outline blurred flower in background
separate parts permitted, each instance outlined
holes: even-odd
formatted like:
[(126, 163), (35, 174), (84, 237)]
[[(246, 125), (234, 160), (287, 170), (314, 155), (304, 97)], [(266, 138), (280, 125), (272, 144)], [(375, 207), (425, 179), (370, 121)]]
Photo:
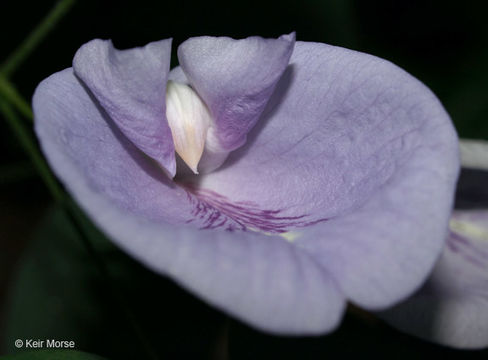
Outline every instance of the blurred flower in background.
[(443, 252), (428, 280), (414, 296), (392, 309), (386, 311), (381, 315), (391, 324), (408, 333), (445, 345), (461, 348), (483, 348), (488, 347), (488, 209), (482, 199), (487, 193), (486, 184), (488, 165), (488, 142), (468, 140), (462, 140), (461, 145), (461, 160), (466, 172), (473, 172), (468, 179), (461, 178), (458, 188), (458, 204), (464, 202), (463, 209), (454, 210), (450, 222), (450, 229)]

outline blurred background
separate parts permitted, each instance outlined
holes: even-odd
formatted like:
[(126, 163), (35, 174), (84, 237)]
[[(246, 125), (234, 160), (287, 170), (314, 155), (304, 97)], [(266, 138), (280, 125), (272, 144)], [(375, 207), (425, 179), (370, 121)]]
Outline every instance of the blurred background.
[[(98, 252), (107, 264), (113, 286), (124, 304), (114, 303), (112, 291), (62, 213), (54, 204), (32, 165), (0, 114), (0, 354), (14, 352), (13, 340), (17, 338), (50, 338), (75, 340), (76, 349), (99, 354), (114, 359), (144, 359), (155, 353), (159, 358), (232, 359), (291, 358), (314, 359), (338, 356), (371, 354), (390, 357), (423, 359), (433, 355), (454, 355), (460, 358), (486, 358), (487, 352), (461, 352), (426, 343), (401, 334), (361, 311), (352, 310), (339, 330), (331, 336), (294, 339), (275, 337), (259, 333), (207, 306), (167, 280), (150, 273), (113, 247), (88, 221), (84, 223)], [(274, 37), (296, 30), (298, 40), (322, 42), (373, 54), (392, 61), (421, 80), (437, 94), (451, 116), (461, 137), (488, 139), (488, 3), (481, 1), (407, 1), (313, 0), (269, 2), (253, 0), (241, 1), (167, 1), (83, 0), (76, 3), (49, 35), (10, 77), (20, 93), (29, 101), (37, 84), (51, 74), (70, 66), (74, 54), (81, 45), (94, 38), (112, 39), (117, 48), (127, 48), (170, 37), (174, 39), (173, 50), (188, 37), (200, 35), (223, 35), (239, 38), (255, 35)], [(19, 1), (2, 1), (0, 29), (1, 38), (0, 63), (4, 61), (54, 5), (55, 1)], [(127, 308), (137, 324), (137, 331), (123, 309)], [(145, 341), (136, 341), (138, 331), (143, 334)]]

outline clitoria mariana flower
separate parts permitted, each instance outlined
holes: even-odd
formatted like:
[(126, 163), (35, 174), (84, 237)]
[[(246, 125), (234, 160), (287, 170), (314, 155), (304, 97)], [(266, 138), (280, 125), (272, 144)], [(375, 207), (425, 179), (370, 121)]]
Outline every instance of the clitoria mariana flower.
[[(313, 334), (330, 332), (339, 324), (347, 301), (368, 310), (386, 309), (411, 295), (429, 275), (444, 245), (459, 167), (457, 137), (451, 122), (439, 101), (423, 84), (393, 64), (373, 56), (320, 43), (296, 42), (294, 33), (274, 39), (255, 37), (238, 40), (222, 37), (194, 37), (178, 46), (179, 67), (169, 71), (171, 40), (158, 41), (139, 48), (117, 51), (110, 41), (94, 40), (82, 46), (74, 56), (73, 66), (48, 77), (38, 86), (33, 99), (36, 129), (43, 151), (56, 174), (91, 218), (117, 245), (157, 273), (168, 276), (207, 302), (259, 329), (280, 334)], [(190, 137), (191, 127), (179, 138), (174, 134), (184, 128), (180, 120), (168, 119), (167, 81), (189, 88), (203, 106), (196, 112), (209, 123), (189, 122), (198, 128), (197, 137)], [(188, 153), (187, 166), (175, 154), (175, 148), (182, 158), (189, 141), (201, 147), (204, 141), (202, 156)]]

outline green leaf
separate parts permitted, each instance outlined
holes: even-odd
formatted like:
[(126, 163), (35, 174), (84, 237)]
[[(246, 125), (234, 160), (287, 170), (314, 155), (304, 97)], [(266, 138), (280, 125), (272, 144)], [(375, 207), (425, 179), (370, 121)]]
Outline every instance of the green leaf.
[(94, 305), (98, 299), (91, 287), (96, 286), (93, 281), (98, 275), (91, 263), (84, 249), (77, 240), (76, 235), (65, 220), (61, 211), (54, 211), (41, 226), (37, 236), (31, 243), (24, 256), (11, 293), (10, 310), (7, 315), (7, 334), (4, 348), (13, 352), (15, 339), (44, 339), (71, 340), (75, 341), (77, 349), (87, 349), (88, 341), (85, 335), (91, 332), (89, 324), (93, 323), (98, 317), (104, 315)]
[(82, 352), (71, 350), (39, 350), (35, 351), (23, 352), (16, 354), (8, 356), (2, 357), (2, 360), (101, 360), (106, 359), (99, 356)]
[[(15, 339), (49, 339), (75, 341), (75, 349), (115, 359), (144, 359), (149, 357), (138, 341), (128, 320), (107, 289), (106, 283), (76, 234), (67, 221), (63, 212), (55, 208), (47, 214), (35, 237), (29, 245), (21, 261), (9, 295), (3, 348), (9, 353), (17, 352)], [(212, 358), (218, 335), (224, 316), (187, 293), (169, 280), (151, 272), (119, 250), (93, 227), (89, 222), (85, 221), (83, 226), (94, 246), (108, 268), (114, 286), (118, 289), (151, 347), (159, 358), (192, 358), (199, 359)]]

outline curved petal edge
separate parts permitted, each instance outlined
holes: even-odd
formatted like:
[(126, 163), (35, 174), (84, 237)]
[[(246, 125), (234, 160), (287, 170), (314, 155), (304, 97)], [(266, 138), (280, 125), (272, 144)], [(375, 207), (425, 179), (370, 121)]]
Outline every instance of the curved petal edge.
[(430, 277), (421, 289), (412, 297), (395, 307), (379, 314), (387, 323), (400, 330), (433, 342), (452, 347), (468, 349), (480, 349), (488, 346), (488, 211), (456, 211), (451, 221), (451, 229), (445, 248)]
[(210, 109), (215, 121), (215, 125), (212, 131), (222, 151), (231, 151), (237, 149), (245, 143), (247, 134), (255, 125), (262, 113), (276, 85), (286, 68), (294, 47), (295, 39), (295, 33), (275, 39), (264, 39), (260, 37), (251, 37), (240, 40), (236, 40), (226, 37), (202, 37), (190, 38), (179, 46), (178, 53), (180, 64), (189, 82), (197, 91)]
[[(105, 178), (95, 183), (88, 172), (91, 166), (89, 160), (99, 158), (99, 149), (105, 150), (111, 161), (121, 168), (132, 160), (117, 137), (112, 132), (93, 100), (74, 75), (72, 69), (67, 69), (44, 80), (36, 90), (33, 101), (35, 116), (35, 127), (42, 149), (55, 173), (92, 220), (119, 246), (129, 254), (157, 273), (169, 276), (182, 286), (218, 308), (259, 329), (279, 334), (319, 334), (331, 331), (339, 324), (345, 307), (345, 300), (337, 284), (331, 275), (308, 256), (278, 236), (270, 236), (249, 231), (233, 232), (218, 230), (199, 230), (193, 227), (152, 219), (136, 212), (129, 206), (120, 206), (110, 195), (111, 188), (120, 186), (110, 173), (102, 174)], [(166, 197), (179, 196), (179, 190), (175, 187)], [(93, 133), (90, 128), (95, 128), (98, 137), (94, 139), (85, 139)], [(81, 146), (87, 142), (98, 147)], [(177, 203), (168, 210), (175, 210)], [(123, 155), (128, 157), (124, 164)], [(148, 183), (148, 178), (140, 178)], [(124, 189), (129, 192), (136, 189)]]
[(124, 134), (141, 150), (147, 155), (154, 159), (173, 177), (176, 172), (176, 167), (173, 141), (170, 129), (166, 119), (166, 86), (169, 70), (171, 51), (171, 39), (163, 40), (150, 43), (143, 47), (124, 50), (116, 50), (111, 41), (95, 39), (85, 44), (77, 52), (73, 60), (73, 68), (75, 73), (88, 88), (96, 99)]

